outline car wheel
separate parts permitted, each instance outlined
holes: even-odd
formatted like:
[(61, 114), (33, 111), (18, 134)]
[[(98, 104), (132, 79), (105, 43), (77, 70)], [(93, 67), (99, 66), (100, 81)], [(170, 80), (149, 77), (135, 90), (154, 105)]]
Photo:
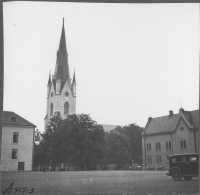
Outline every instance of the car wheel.
[(183, 178), (188, 181), (192, 179), (192, 176), (184, 176)]
[(173, 180), (176, 181), (180, 181), (182, 177), (181, 171), (177, 169), (176, 169), (174, 170), (173, 170), (171, 175)]

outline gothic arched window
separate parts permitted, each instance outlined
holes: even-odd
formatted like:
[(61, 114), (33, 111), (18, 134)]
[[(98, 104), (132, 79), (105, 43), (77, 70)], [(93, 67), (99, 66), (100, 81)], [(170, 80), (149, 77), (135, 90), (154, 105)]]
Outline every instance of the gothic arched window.
[(68, 116), (69, 112), (69, 105), (67, 101), (64, 106), (64, 114), (67, 114)]
[(51, 103), (50, 108), (50, 116), (53, 116), (53, 103)]

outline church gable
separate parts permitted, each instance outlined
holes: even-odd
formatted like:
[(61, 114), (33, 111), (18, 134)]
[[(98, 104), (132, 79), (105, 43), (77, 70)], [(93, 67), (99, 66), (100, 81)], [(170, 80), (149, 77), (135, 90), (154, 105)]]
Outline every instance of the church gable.
[(185, 137), (189, 136), (190, 132), (190, 129), (185, 121), (181, 116), (178, 123), (178, 126), (177, 124), (176, 128), (174, 133), (176, 133), (177, 137)]

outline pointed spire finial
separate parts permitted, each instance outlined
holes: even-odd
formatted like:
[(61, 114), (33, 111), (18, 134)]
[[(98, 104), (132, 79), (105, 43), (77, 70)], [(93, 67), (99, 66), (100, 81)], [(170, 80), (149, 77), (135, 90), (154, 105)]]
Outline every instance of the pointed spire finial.
[(73, 86), (75, 84), (76, 85), (75, 72), (75, 67), (74, 70), (73, 81), (72, 80)]
[(51, 70), (50, 70), (48, 83), (47, 86), (50, 86), (51, 84)]
[(63, 18), (63, 26), (64, 24), (64, 16)]

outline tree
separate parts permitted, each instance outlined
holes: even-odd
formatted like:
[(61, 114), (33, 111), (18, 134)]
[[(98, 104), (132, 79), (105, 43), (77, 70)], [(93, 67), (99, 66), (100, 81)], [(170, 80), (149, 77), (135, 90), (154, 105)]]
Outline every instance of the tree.
[(51, 165), (54, 167), (62, 164), (76, 166), (82, 169), (96, 169), (97, 164), (99, 164), (103, 161), (104, 153), (105, 142), (104, 137), (104, 131), (102, 126), (96, 124), (96, 122), (91, 119), (89, 115), (83, 114), (78, 115), (74, 114), (72, 115), (68, 115), (67, 119), (62, 119), (56, 116), (51, 118), (47, 127), (46, 133), (42, 134), (41, 133), (42, 139), (39, 146), (40, 152), (43, 156), (40, 156), (40, 165), (45, 163)]
[(33, 167), (35, 168), (39, 166), (40, 165), (44, 165), (46, 163), (47, 155), (46, 155), (43, 143), (43, 141), (42, 134), (37, 128), (34, 134), (34, 154)]
[(122, 127), (116, 127), (116, 129), (115, 130), (124, 134), (125, 134), (130, 141), (130, 145), (132, 150), (131, 155), (132, 153), (132, 160), (137, 163), (142, 163), (142, 134), (143, 128), (140, 127), (135, 124), (130, 124), (130, 125)]
[(110, 164), (115, 164), (117, 165), (117, 169), (121, 168), (121, 166), (127, 164), (131, 164), (131, 149), (130, 142), (125, 134), (121, 133), (120, 132), (116, 130), (112, 130), (111, 132), (107, 133), (105, 137), (106, 141), (106, 155), (107, 163)]
[(42, 134), (43, 140), (43, 141), (41, 144), (42, 149), (45, 154), (44, 156), (46, 157), (45, 163), (51, 165), (55, 170), (55, 166), (58, 164), (61, 164), (62, 155), (61, 150), (61, 137), (60, 130), (63, 124), (63, 120), (59, 117), (57, 116), (55, 116), (50, 119), (48, 124), (47, 126), (46, 133)]
[(102, 126), (96, 124), (96, 122), (91, 119), (89, 115), (83, 114), (77, 115), (73, 114), (75, 115), (69, 115), (65, 121), (64, 120), (64, 124), (61, 129), (62, 139), (62, 154), (64, 154), (65, 158), (65, 163), (67, 163), (78, 166), (81, 169), (96, 169), (96, 165), (101, 163), (103, 159), (105, 142), (104, 137), (104, 131)]

